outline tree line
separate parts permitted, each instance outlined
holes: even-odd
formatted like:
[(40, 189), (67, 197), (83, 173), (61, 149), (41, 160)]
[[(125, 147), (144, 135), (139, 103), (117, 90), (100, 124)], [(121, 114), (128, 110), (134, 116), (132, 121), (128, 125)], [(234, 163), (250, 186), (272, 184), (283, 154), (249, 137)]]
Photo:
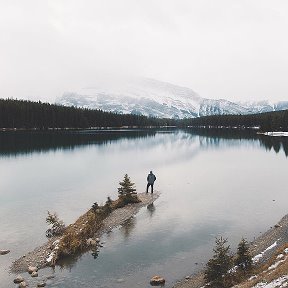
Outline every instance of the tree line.
[(101, 110), (71, 107), (67, 107), (60, 105), (25, 100), (4, 99), (0, 99), (0, 128), (44, 129), (43, 130), (51, 128), (80, 128), (103, 127), (112, 127), (135, 126), (143, 127), (150, 126), (168, 126), (173, 125), (175, 121), (168, 119), (161, 119), (139, 115), (125, 114), (118, 114), (110, 112), (105, 112)]
[(281, 111), (269, 112), (263, 113), (243, 115), (215, 115), (183, 120), (186, 126), (212, 128), (249, 128), (258, 127), (262, 131), (288, 131), (288, 110), (283, 110)]
[(154, 127), (165, 126), (170, 126), (185, 127), (189, 126), (201, 128), (236, 128), (241, 129), (258, 127), (263, 131), (288, 131), (288, 110), (255, 114), (241, 115), (220, 115), (206, 116), (197, 118), (181, 119), (164, 119), (153, 117), (147, 117), (142, 115), (126, 114), (120, 114), (94, 109), (68, 107), (60, 105), (24, 100), (4, 99), (0, 99), (0, 128), (11, 128), (34, 129), (75, 128), (110, 127), (136, 126), (141, 127), (156, 126)]

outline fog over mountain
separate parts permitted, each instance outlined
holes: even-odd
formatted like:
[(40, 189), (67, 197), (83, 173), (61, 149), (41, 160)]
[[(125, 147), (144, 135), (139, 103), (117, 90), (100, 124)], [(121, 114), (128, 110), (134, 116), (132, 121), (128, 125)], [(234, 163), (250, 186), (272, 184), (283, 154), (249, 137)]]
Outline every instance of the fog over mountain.
[(223, 99), (218, 100), (203, 98), (191, 89), (152, 79), (144, 78), (137, 78), (124, 81), (120, 81), (112, 84), (108, 82), (102, 82), (92, 87), (83, 88), (77, 91), (66, 92), (56, 100), (56, 104), (103, 110), (123, 114), (134, 114), (167, 118), (174, 118), (178, 119), (211, 115), (236, 114), (244, 114), (273, 111), (279, 110), (288, 109), (288, 101), (272, 103), (268, 101), (248, 102), (233, 102)]

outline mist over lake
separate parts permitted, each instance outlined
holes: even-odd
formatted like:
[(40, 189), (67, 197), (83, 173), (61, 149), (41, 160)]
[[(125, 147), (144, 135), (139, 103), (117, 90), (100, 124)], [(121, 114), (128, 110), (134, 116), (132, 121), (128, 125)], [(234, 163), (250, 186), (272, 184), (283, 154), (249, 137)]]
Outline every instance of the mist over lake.
[(70, 132), (10, 132), (0, 133), (0, 225), (1, 229), (0, 248), (10, 249), (11, 253), (0, 258), (0, 277), (4, 287), (11, 287), (14, 275), (8, 273), (11, 262), (46, 241), (45, 232), (47, 228), (45, 221), (48, 211), (56, 212), (67, 225), (74, 222), (78, 217), (89, 209), (94, 202), (105, 203), (107, 196), (117, 198), (117, 188), (125, 173), (129, 175), (136, 186), (138, 192), (145, 192), (147, 174), (152, 170), (157, 177), (154, 188), (162, 194), (154, 204), (153, 209), (144, 208), (132, 219), (103, 238), (104, 246), (96, 258), (90, 252), (65, 261), (53, 271), (49, 268), (40, 271), (38, 275), (49, 275), (55, 272), (55, 278), (49, 281), (49, 287), (136, 287), (147, 287), (150, 278), (155, 274), (161, 274), (165, 276), (168, 288), (179, 279), (199, 270), (212, 254), (215, 236), (227, 236), (233, 250), (243, 236), (250, 241), (273, 225), (287, 213), (287, 169), (288, 141), (282, 138), (271, 138), (250, 133), (232, 133), (206, 132), (187, 130), (148, 130), (120, 130), (100, 131), (82, 130)]

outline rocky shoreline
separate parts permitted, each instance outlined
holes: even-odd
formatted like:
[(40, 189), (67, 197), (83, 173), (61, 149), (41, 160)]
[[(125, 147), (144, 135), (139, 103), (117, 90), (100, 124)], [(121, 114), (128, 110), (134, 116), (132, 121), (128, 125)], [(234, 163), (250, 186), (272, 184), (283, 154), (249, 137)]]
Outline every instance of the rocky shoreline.
[[(286, 243), (288, 243), (288, 213), (276, 224), (267, 231), (250, 243), (250, 251), (252, 256), (257, 259), (257, 263), (262, 264), (267, 262), (279, 247), (280, 247)], [(202, 270), (194, 275), (181, 280), (175, 284), (172, 288), (200, 288), (205, 285), (204, 280), (204, 274)]]
[[(127, 220), (135, 215), (141, 208), (151, 204), (161, 195), (157, 192), (153, 194), (139, 193), (137, 195), (141, 202), (133, 204), (129, 204), (121, 208), (118, 208), (111, 213), (105, 220), (104, 218), (101, 228), (97, 232), (93, 238), (99, 238), (105, 233), (109, 232), (113, 229), (123, 224)], [(13, 273), (18, 273), (27, 272), (29, 266), (33, 266), (39, 269), (44, 268), (52, 265), (47, 260), (51, 255), (53, 248), (61, 236), (50, 238), (45, 244), (44, 244), (36, 248), (32, 251), (23, 256), (12, 263), (10, 270)]]

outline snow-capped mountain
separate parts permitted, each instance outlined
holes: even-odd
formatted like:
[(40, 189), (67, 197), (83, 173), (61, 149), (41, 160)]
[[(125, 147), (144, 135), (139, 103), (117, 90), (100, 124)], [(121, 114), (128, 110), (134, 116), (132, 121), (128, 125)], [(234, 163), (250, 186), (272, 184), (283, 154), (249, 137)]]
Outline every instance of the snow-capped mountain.
[(56, 103), (61, 105), (95, 109), (102, 109), (100, 110), (124, 114), (134, 114), (166, 118), (186, 118), (211, 115), (232, 114), (245, 114), (278, 110), (284, 109), (288, 109), (288, 102), (280, 102), (276, 104), (271, 104), (266, 101), (251, 103), (235, 103), (223, 99), (217, 100), (207, 99), (201, 97), (191, 89), (151, 79), (143, 78), (123, 81), (118, 83), (113, 82), (113, 86), (103, 82), (91, 88), (85, 88), (75, 92), (67, 92), (61, 97), (56, 100)]

